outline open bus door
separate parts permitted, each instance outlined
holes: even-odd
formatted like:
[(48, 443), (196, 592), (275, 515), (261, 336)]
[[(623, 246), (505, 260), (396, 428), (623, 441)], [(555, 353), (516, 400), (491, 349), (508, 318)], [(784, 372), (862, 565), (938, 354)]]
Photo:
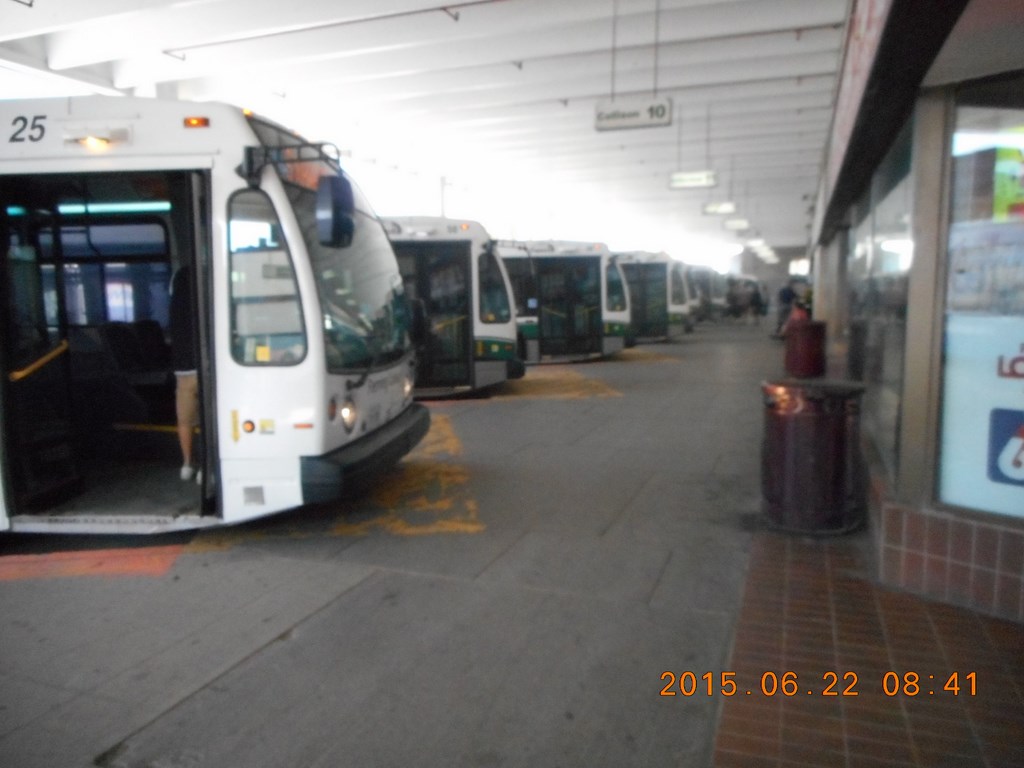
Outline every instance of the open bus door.
[[(2, 418), (6, 438), (4, 448), (5, 488), (16, 508), (38, 508), (74, 491), (82, 483), (74, 448), (72, 392), (69, 365), (67, 325), (47, 323), (43, 268), (37, 246), (28, 236), (28, 227), (17, 228), (4, 224), (2, 233), (5, 250), (3, 257), (2, 282), (4, 302), (2, 342), (3, 350)], [(33, 212), (31, 226), (37, 232), (47, 232), (52, 237), (55, 227), (53, 217), (41, 212)], [(11, 210), (4, 218), (7, 223), (17, 216), (28, 220), (29, 212)], [(58, 290), (50, 299), (57, 304), (57, 316), (63, 298)]]
[(554, 258), (536, 259), (540, 309), (540, 355), (579, 355), (600, 354), (602, 350), (601, 335), (602, 328), (600, 262), (599, 258)]
[(655, 263), (625, 263), (621, 265), (627, 277), (630, 292), (633, 330), (636, 337), (649, 339), (666, 337), (669, 333), (669, 316), (667, 296), (667, 278), (665, 263)]
[[(19, 531), (148, 532), (213, 524), (216, 520), (216, 451), (212, 400), (205, 391), (201, 434), (204, 483), (182, 484), (178, 474), (181, 461), (175, 429), (174, 379), (164, 333), (173, 250), (183, 259), (208, 262), (208, 226), (199, 197), (207, 192), (203, 172), (154, 171), (134, 173), (55, 174), (13, 177), (0, 199), (0, 236), (5, 247), (0, 275), (0, 418), (3, 428), (3, 526)], [(208, 300), (191, 307), (197, 326), (196, 347), (209, 348)], [(210, 362), (203, 357), (199, 381), (210, 381)], [(206, 277), (197, 286), (208, 290)]]
[(470, 256), (470, 241), (452, 241), (443, 243), (421, 242), (393, 242), (408, 296), (423, 303), (427, 319), (427, 329), (425, 342), (418, 361), (416, 387), (421, 390), (473, 386), (472, 279)]

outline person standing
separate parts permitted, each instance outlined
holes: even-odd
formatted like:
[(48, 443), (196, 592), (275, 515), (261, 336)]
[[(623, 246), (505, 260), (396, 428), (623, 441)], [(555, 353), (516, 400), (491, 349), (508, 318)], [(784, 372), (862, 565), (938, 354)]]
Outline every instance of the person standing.
[(195, 478), (201, 482), (201, 473), (197, 474), (193, 452), (195, 430), (199, 425), (199, 406), (195, 332), (194, 321), (196, 310), (194, 299), (194, 291), (191, 268), (185, 264), (175, 272), (172, 278), (170, 292), (169, 324), (172, 361), (176, 382), (175, 400), (176, 404), (177, 432), (183, 462), (179, 477), (185, 482)]
[(775, 332), (775, 337), (780, 337), (789, 318), (794, 302), (797, 297), (795, 289), (796, 278), (790, 278), (783, 287), (779, 290), (778, 297), (779, 306), (777, 312), (777, 322)]

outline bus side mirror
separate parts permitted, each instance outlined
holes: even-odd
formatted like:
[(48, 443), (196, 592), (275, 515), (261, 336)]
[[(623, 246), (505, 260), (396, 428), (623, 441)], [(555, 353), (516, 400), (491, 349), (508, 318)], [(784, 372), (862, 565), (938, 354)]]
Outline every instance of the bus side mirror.
[(355, 225), (354, 215), (355, 211), (354, 192), (351, 184), (347, 178), (340, 176), (323, 176), (318, 179), (316, 206), (316, 220), (318, 239), (322, 245), (338, 248), (346, 248), (350, 246), (354, 235)]

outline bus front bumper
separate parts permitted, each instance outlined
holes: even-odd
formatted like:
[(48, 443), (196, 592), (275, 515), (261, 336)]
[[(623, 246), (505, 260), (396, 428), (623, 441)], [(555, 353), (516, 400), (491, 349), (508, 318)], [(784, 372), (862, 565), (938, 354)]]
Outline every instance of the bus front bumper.
[(426, 434), (430, 426), (430, 413), (426, 407), (414, 402), (396, 419), (368, 435), (322, 456), (300, 458), (303, 504), (333, 501), (341, 497), (343, 489), (358, 488), (396, 463), (414, 448)]

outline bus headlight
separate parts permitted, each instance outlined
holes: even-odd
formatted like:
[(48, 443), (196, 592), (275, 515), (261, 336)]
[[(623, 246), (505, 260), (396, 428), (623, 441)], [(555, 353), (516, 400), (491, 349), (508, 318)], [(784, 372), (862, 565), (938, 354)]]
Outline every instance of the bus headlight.
[(349, 397), (341, 407), (340, 412), (341, 419), (346, 432), (351, 432), (355, 426), (357, 418), (356, 408), (354, 403)]
[(414, 380), (412, 376), (407, 374), (404, 380), (404, 384), (403, 389), (404, 398), (407, 399), (411, 396), (413, 390), (414, 384)]

